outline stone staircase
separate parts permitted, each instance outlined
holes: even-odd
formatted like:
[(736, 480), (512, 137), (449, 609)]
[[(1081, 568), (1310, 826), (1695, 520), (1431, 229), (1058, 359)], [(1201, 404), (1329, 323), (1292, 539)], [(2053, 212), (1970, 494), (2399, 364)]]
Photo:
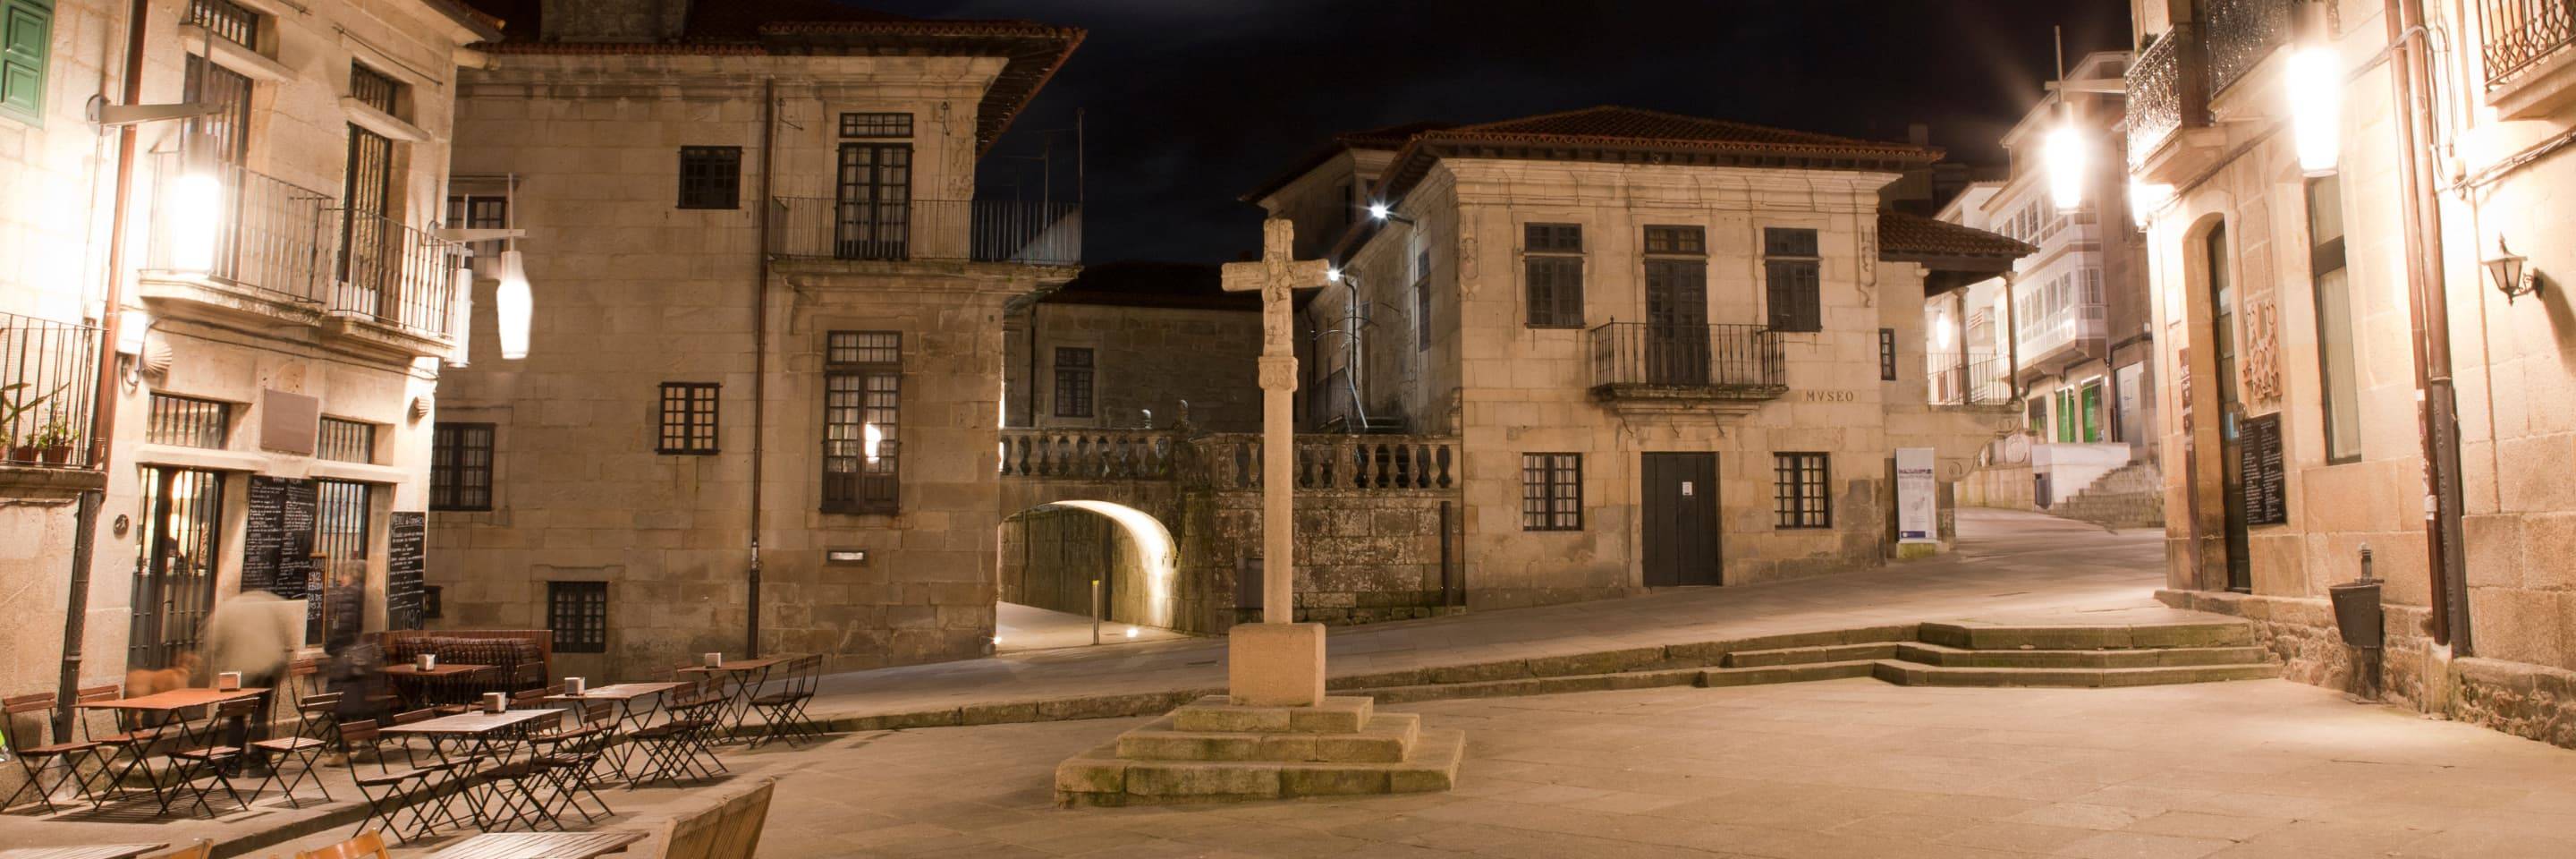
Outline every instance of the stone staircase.
[(1058, 804), (1104, 806), (1222, 802), (1293, 797), (1443, 791), (1453, 786), (1465, 739), (1460, 730), (1424, 730), (1416, 713), (1377, 713), (1369, 697), (1333, 696), (1313, 708), (1235, 706), (1223, 695), (1205, 697), (1059, 765), (1055, 775)]
[(2152, 463), (2134, 462), (2106, 473), (2072, 496), (2059, 501), (2047, 510), (2051, 515), (2088, 522), (2111, 528), (2162, 526), (2163, 522), (2163, 488), (2161, 475)]

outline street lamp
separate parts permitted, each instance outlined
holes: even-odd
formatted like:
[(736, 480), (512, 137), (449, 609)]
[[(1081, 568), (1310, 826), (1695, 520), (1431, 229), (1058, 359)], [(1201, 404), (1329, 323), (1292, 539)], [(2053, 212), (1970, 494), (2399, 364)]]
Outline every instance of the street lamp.
[(2166, 184), (2145, 182), (2132, 178), (2129, 188), (2128, 199), (2133, 222), (2138, 227), (2143, 229), (2150, 225), (2155, 213), (2170, 201), (2174, 193), (2173, 186)]
[(191, 169), (174, 178), (167, 195), (172, 215), (168, 224), (173, 233), (170, 248), (170, 263), (173, 270), (201, 276), (212, 272), (222, 217), (223, 190), (220, 182), (211, 172)]
[(2340, 114), (2343, 90), (2337, 54), (2330, 46), (2308, 45), (2295, 48), (2287, 58), (2284, 80), (2297, 159), (2304, 174), (2310, 177), (2332, 175), (2336, 170), (2339, 153)]
[(2050, 131), (2045, 141), (2044, 157), (2047, 165), (2050, 197), (2057, 211), (2077, 209), (2083, 202), (2083, 188), (2088, 159), (2085, 143), (2067, 111), (2061, 110), (2060, 124)]
[(2499, 252), (2497, 256), (2481, 261), (2491, 284), (2506, 296), (2509, 304), (2522, 295), (2539, 293), (2540, 285), (2537, 273), (2527, 269), (2527, 257), (2512, 252), (2500, 235), (2498, 240)]
[(504, 360), (521, 360), (528, 356), (532, 310), (532, 291), (524, 272), (523, 260), (520, 252), (513, 249), (501, 251), (498, 265), (500, 273), (495, 299), (498, 339)]

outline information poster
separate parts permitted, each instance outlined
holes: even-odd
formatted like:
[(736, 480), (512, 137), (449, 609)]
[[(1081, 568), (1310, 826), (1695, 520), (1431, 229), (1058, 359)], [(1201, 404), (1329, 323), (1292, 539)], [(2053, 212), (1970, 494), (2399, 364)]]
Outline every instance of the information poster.
[(1899, 543), (1937, 543), (1937, 510), (1935, 466), (1936, 460), (1934, 449), (1917, 447), (1896, 449), (1896, 488)]

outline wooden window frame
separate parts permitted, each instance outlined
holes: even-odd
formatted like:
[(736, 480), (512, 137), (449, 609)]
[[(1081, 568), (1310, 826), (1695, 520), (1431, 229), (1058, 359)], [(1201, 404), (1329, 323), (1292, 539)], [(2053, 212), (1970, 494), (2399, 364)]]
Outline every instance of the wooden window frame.
[(547, 584), (547, 628), (552, 633), (553, 649), (555, 653), (606, 653), (609, 632), (608, 582), (595, 580), (549, 580)]
[[(2353, 320), (2353, 288), (2348, 264), (2339, 175), (2310, 179), (2303, 190), (2308, 210), (2311, 285), (2317, 326), (2316, 353), (2320, 375), (2319, 398), (2321, 427), (2328, 465), (2359, 462), (2363, 454), (2361, 395), (2359, 389), (2360, 344), (2359, 327)], [(2331, 314), (2340, 312), (2343, 355), (2334, 355), (2336, 326)], [(2350, 386), (2349, 402), (2338, 406), (2337, 385)], [(2330, 303), (2330, 277), (2340, 292), (2340, 301)], [(2333, 199), (2320, 202), (2318, 189), (2331, 187)], [(2350, 429), (2349, 448), (2338, 436), (2338, 427)], [(2320, 242), (2315, 236), (2330, 229), (2335, 235)], [(2329, 307), (2338, 302), (2339, 311)]]
[[(1097, 358), (1095, 348), (1059, 346), (1053, 349), (1054, 388), (1053, 393), (1053, 416), (1064, 418), (1089, 418), (1097, 416), (1096, 387)], [(1079, 356), (1078, 360), (1069, 363), (1067, 359)]]
[(1881, 381), (1894, 381), (1898, 379), (1898, 362), (1896, 332), (1891, 328), (1880, 328), (1878, 332)]
[[(469, 512), (487, 512), (494, 509), (493, 504), (497, 425), (489, 422), (462, 422), (440, 421), (433, 426), (433, 436), (429, 506), (430, 511)], [(479, 485), (462, 479), (468, 475), (480, 475)]]
[(679, 147), (676, 208), (686, 210), (739, 210), (740, 194), (743, 146), (700, 146), (692, 145)]
[[(901, 450), (902, 332), (881, 330), (834, 330), (826, 332), (822, 412), (824, 450), (819, 466), (822, 483), (821, 512), (847, 514), (895, 514), (901, 512)], [(865, 449), (865, 427), (873, 423), (885, 425), (873, 463)], [(886, 414), (886, 421), (870, 420), (873, 413)]]
[(1585, 256), (1581, 224), (1532, 222), (1524, 224), (1524, 327), (1536, 329), (1579, 329), (1585, 326)]
[(689, 382), (662, 382), (659, 389), (656, 453), (663, 455), (712, 455), (720, 452), (719, 440), (721, 397), (721, 383)]
[(1813, 227), (1763, 227), (1765, 296), (1767, 325), (1771, 331), (1805, 333), (1821, 332), (1823, 328), (1821, 302), (1821, 235)]
[(1582, 466), (1582, 454), (1567, 452), (1532, 452), (1522, 454), (1523, 490), (1521, 512), (1521, 530), (1527, 532), (1553, 532), (1582, 531), (1584, 526)]
[(1830, 453), (1809, 451), (1783, 451), (1774, 453), (1775, 528), (1784, 530), (1797, 529), (1828, 529), (1832, 528)]
[(838, 115), (838, 137), (845, 139), (911, 139), (914, 135), (914, 115), (907, 112), (843, 112)]

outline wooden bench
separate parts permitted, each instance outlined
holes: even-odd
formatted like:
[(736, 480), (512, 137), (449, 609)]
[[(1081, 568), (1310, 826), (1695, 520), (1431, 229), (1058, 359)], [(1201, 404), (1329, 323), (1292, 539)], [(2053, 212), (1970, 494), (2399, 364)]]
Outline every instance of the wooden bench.
[(709, 792), (710, 802), (687, 812), (643, 817), (616, 829), (641, 830), (648, 836), (634, 848), (635, 855), (675, 859), (753, 859), (774, 790), (774, 779), (763, 778), (746, 785), (731, 785)]

